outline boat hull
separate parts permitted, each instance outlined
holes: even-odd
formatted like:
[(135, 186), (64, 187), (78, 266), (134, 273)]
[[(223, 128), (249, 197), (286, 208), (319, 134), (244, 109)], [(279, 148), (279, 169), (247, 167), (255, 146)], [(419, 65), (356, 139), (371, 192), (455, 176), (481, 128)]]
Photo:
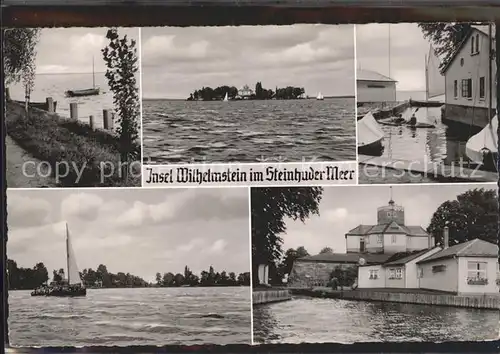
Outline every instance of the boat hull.
[(362, 155), (375, 156), (380, 156), (382, 155), (384, 151), (383, 138), (366, 145), (360, 146), (358, 146), (358, 153)]
[(99, 95), (100, 91), (97, 87), (96, 89), (75, 90), (69, 90), (65, 92), (66, 96), (69, 97), (79, 97), (90, 96)]
[(85, 297), (86, 295), (86, 290), (87, 289), (83, 288), (82, 289), (74, 290), (69, 290), (65, 289), (59, 290), (53, 290), (45, 292), (39, 291), (38, 293), (36, 290), (31, 293), (31, 296), (38, 296), (59, 297)]
[(358, 144), (357, 148), (359, 153), (367, 155), (379, 156), (383, 153), (384, 148), (382, 143), (384, 138), (384, 132), (371, 113), (367, 113), (363, 118), (357, 121), (358, 129)]
[(440, 107), (444, 105), (444, 103), (443, 102), (435, 101), (425, 101), (411, 100), (410, 98), (409, 103), (410, 107)]

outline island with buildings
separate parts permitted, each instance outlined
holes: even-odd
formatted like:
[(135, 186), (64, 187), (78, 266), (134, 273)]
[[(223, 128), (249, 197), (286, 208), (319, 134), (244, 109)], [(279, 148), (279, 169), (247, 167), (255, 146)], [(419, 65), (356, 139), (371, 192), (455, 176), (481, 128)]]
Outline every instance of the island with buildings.
[(308, 98), (305, 94), (305, 89), (301, 87), (288, 86), (283, 88), (276, 87), (275, 90), (263, 88), (262, 83), (261, 82), (257, 82), (253, 91), (248, 85), (244, 85), (240, 90), (234, 86), (229, 86), (225, 85), (214, 88), (206, 87), (196, 90), (189, 95), (188, 101), (205, 101), (238, 100), (261, 100), (276, 99), (280, 100), (287, 99), (301, 99)]
[(406, 224), (404, 207), (397, 204), (391, 197), (388, 204), (377, 208), (377, 223), (373, 225), (360, 224), (345, 234), (346, 253), (327, 252), (296, 259), (283, 287), (279, 287), (272, 291), (269, 285), (269, 266), (265, 264), (258, 265), (258, 283), (262, 286), (269, 286), (268, 291), (254, 291), (254, 304), (260, 304), (288, 300), (295, 295), (354, 300), (377, 301), (494, 309), (500, 308), (498, 246), (477, 237), (465, 242), (451, 244), (448, 226), (444, 226), (440, 244), (422, 226)]

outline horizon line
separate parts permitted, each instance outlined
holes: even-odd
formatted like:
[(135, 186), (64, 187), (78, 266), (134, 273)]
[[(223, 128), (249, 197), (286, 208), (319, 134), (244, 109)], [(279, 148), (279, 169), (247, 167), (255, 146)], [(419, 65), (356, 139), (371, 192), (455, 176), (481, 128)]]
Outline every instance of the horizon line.
[[(142, 97), (143, 102), (144, 101), (151, 100), (160, 100), (185, 101), (188, 99), (186, 98), (172, 98), (160, 97), (156, 98), (148, 97)], [(351, 94), (347, 95), (343, 95), (327, 96), (322, 96), (325, 98), (354, 98), (355, 96), (355, 94)], [(307, 96), (311, 99), (315, 98), (315, 96)], [(207, 102), (209, 101), (205, 101), (203, 102)]]

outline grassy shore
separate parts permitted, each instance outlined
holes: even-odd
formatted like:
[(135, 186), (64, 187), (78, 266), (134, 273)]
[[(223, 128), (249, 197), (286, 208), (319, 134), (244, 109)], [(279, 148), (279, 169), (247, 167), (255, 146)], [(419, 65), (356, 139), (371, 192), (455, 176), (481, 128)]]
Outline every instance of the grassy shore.
[[(6, 104), (6, 122), (7, 133), (19, 146), (36, 159), (49, 163), (54, 177), (59, 170), (57, 181), (58, 186), (70, 187), (75, 186), (86, 187), (109, 186), (140, 186), (140, 165), (137, 163), (133, 172), (127, 182), (123, 181), (119, 171), (120, 161), (119, 149), (120, 145), (118, 137), (106, 131), (98, 129), (92, 129), (86, 124), (61, 117), (54, 113), (50, 113), (31, 107), (27, 116), (23, 105), (11, 101)], [(67, 162), (69, 166), (66, 172), (66, 165), (61, 165), (61, 162)], [(140, 153), (140, 145), (136, 143), (136, 148)], [(110, 177), (102, 178), (103, 174)]]

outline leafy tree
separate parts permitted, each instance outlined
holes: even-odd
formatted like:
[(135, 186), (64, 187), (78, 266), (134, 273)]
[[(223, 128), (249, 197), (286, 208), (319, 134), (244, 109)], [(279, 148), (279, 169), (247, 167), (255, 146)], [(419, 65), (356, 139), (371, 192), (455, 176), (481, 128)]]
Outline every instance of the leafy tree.
[(7, 85), (20, 82), (23, 76), (23, 73), (28, 66), (35, 61), (36, 51), (36, 46), (39, 40), (40, 28), (12, 28), (4, 31), (4, 36), (3, 59), (4, 66), (5, 82)]
[(436, 55), (442, 60), (439, 68), (442, 72), (443, 69), (452, 58), (459, 46), (471, 30), (471, 23), (444, 23), (419, 23), (419, 26), (422, 31), (425, 38), (432, 42)]
[(304, 246), (300, 246), (296, 249), (290, 248), (285, 253), (282, 261), (277, 268), (277, 275), (279, 279), (279, 283), (281, 284), (283, 279), (287, 274), (290, 275), (292, 271), (294, 262), (298, 259), (303, 257), (310, 256)]
[(331, 254), (333, 253), (333, 249), (329, 247), (324, 247), (320, 252), (319, 254)]
[(117, 29), (113, 28), (108, 30), (106, 37), (109, 41), (108, 46), (102, 49), (103, 57), (107, 67), (106, 76), (110, 88), (113, 93), (114, 104), (119, 114), (119, 126), (117, 130), (119, 136), (122, 167), (122, 175), (125, 181), (128, 180), (129, 162), (139, 159), (140, 149), (137, 143), (138, 137), (138, 124), (140, 112), (138, 87), (136, 77), (138, 70), (138, 60), (136, 44), (135, 40), (129, 40), (126, 35), (120, 39)]
[(442, 243), (444, 226), (449, 226), (449, 243), (452, 245), (478, 238), (491, 243), (497, 244), (498, 222), (498, 200), (496, 191), (482, 188), (467, 191), (457, 196), (456, 200), (446, 201), (440, 205), (432, 217), (426, 231), (435, 238), (436, 243)]
[(162, 284), (162, 277), (161, 273), (157, 272), (155, 278), (157, 286), (161, 286)]

